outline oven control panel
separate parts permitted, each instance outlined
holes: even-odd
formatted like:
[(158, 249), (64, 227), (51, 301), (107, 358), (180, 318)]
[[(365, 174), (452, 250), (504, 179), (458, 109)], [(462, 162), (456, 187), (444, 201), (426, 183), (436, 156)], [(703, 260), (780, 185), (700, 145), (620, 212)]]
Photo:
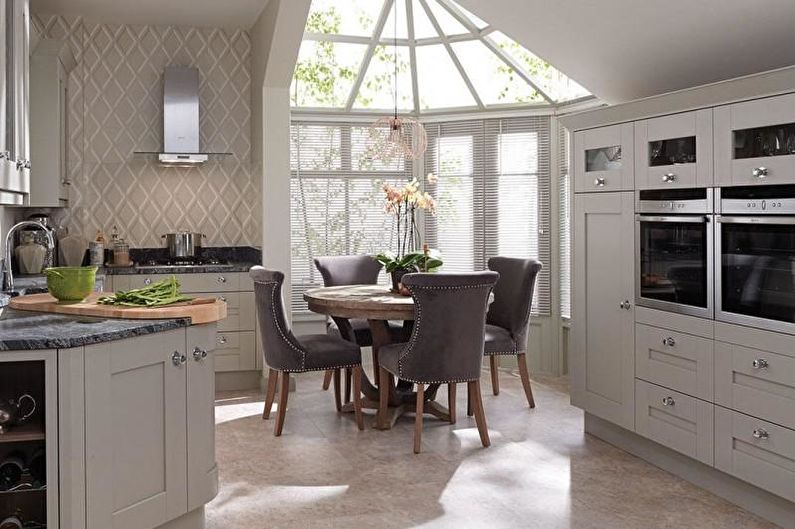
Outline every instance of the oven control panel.
[(760, 214), (791, 214), (795, 213), (795, 199), (789, 198), (784, 199), (725, 199), (721, 200), (720, 209), (723, 214), (745, 214), (749, 213)]

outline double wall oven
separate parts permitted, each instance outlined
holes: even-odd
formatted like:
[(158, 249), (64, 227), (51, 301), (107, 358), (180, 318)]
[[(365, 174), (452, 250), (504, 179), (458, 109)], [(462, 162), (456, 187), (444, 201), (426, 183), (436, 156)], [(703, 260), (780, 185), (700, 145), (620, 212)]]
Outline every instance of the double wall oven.
[(795, 334), (795, 185), (780, 186), (757, 186), (690, 189), (638, 191), (636, 195), (636, 305), (783, 332)]

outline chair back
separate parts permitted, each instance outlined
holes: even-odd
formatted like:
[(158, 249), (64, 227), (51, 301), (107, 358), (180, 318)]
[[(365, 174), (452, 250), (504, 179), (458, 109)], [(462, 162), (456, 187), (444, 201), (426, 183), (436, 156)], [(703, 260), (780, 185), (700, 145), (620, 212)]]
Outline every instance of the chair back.
[(487, 323), (501, 327), (509, 331), (520, 349), (524, 350), (535, 284), (538, 273), (542, 268), (542, 264), (538, 260), (503, 257), (494, 257), (488, 260), (488, 268), (499, 273), (500, 278), (494, 289), (494, 300), (489, 308), (487, 316)]
[(401, 352), (399, 361), (400, 377), (418, 383), (441, 383), (479, 379), (484, 348), (485, 320), (489, 296), (499, 276), (497, 272), (485, 271), (466, 274), (414, 273), (403, 276), (402, 283), (409, 289), (414, 300), (415, 322), (410, 340)]
[(320, 271), (325, 287), (361, 284), (376, 284), (383, 265), (368, 255), (353, 255), (351, 256), (330, 256), (318, 257), (314, 259), (315, 266)]
[(291, 371), (303, 369), (305, 361), (305, 352), (287, 325), (282, 297), (282, 287), (285, 275), (281, 272), (268, 270), (260, 266), (253, 266), (249, 273), (254, 282), (254, 287), (258, 321), (263, 347), (264, 359), (268, 366), (274, 369)]

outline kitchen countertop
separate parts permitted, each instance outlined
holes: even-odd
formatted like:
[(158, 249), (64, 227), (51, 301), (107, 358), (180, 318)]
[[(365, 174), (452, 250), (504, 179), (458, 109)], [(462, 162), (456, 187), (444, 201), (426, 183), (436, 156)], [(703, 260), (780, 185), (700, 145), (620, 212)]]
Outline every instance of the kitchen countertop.
[(217, 273), (248, 272), (250, 268), (260, 263), (248, 262), (230, 262), (225, 265), (180, 266), (150, 266), (140, 267), (136, 266), (126, 267), (105, 267), (101, 269), (103, 274), (108, 275), (158, 274), (174, 274), (197, 273)]
[(0, 351), (69, 348), (122, 339), (190, 326), (190, 319), (146, 320), (110, 319), (87, 317), (80, 317), (38, 312), (20, 311), (4, 307), (0, 313)]

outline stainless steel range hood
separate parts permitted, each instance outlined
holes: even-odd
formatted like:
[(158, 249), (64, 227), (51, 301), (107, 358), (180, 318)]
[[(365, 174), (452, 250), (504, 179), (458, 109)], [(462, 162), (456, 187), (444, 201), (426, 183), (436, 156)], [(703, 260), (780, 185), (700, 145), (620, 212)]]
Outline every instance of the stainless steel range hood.
[(221, 153), (201, 152), (199, 146), (200, 131), (199, 126), (199, 73), (198, 68), (174, 66), (165, 67), (164, 76), (163, 134), (163, 151), (154, 153), (146, 152), (140, 152), (136, 154), (156, 154), (160, 163), (167, 166), (190, 167), (200, 165), (207, 161), (211, 155), (228, 155), (232, 153)]

